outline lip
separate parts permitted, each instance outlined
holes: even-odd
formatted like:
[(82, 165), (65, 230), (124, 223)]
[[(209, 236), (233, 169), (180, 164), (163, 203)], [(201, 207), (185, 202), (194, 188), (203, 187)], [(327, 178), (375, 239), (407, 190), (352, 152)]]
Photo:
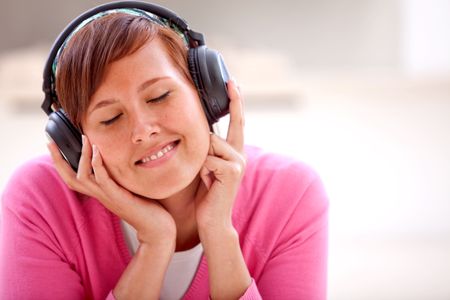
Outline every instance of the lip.
[[(135, 165), (141, 167), (156, 167), (164, 163), (172, 157), (175, 153), (177, 149), (180, 142), (180, 140), (174, 140), (169, 142), (161, 144), (148, 150), (140, 159), (135, 162)], [(143, 161), (144, 159), (156, 154), (163, 149), (169, 146), (170, 145), (173, 147), (168, 152), (164, 153), (164, 155), (154, 160), (148, 160), (144, 162)]]

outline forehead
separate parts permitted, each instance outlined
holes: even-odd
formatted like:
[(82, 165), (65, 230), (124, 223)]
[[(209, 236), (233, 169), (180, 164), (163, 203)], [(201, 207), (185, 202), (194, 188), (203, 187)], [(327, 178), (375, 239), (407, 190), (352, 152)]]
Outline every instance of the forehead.
[(107, 65), (107, 69), (119, 66), (126, 64), (135, 63), (139, 63), (146, 66), (151, 67), (156, 67), (161, 64), (169, 63), (170, 61), (169, 55), (166, 47), (160, 38), (156, 37), (149, 40), (144, 43), (144, 44), (134, 51), (112, 62)]
[(122, 58), (107, 65), (102, 79), (97, 89), (91, 98), (89, 106), (95, 105), (100, 99), (115, 97), (115, 95), (125, 92), (123, 90), (134, 92), (141, 92), (141, 84), (154, 78), (162, 77), (177, 82), (185, 81), (182, 71), (174, 65), (163, 43), (158, 37), (147, 42), (140, 48), (136, 51)]

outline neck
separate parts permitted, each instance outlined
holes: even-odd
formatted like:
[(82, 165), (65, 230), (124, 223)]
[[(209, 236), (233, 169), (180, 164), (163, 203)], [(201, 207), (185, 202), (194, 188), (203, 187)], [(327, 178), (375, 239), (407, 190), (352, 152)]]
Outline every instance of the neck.
[(162, 205), (171, 215), (175, 221), (177, 230), (176, 245), (176, 251), (184, 251), (192, 248), (200, 242), (198, 234), (195, 210), (195, 196), (198, 188), (201, 183), (201, 179), (198, 175), (187, 187), (178, 193), (170, 197), (159, 201)]

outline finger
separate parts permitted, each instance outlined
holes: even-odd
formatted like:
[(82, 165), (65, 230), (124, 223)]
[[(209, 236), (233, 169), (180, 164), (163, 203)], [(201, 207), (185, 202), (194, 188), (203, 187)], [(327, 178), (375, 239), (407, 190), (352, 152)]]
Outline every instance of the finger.
[(210, 139), (210, 144), (209, 155), (218, 157), (224, 160), (228, 161), (232, 161), (240, 163), (243, 167), (245, 164), (245, 159), (242, 153), (236, 149), (226, 141), (220, 137), (215, 134), (211, 134)]
[(224, 184), (228, 182), (237, 182), (236, 180), (241, 178), (243, 173), (243, 168), (241, 164), (237, 162), (233, 161), (226, 161), (215, 156), (208, 156), (205, 161), (204, 166), (205, 170), (203, 175), (204, 177), (208, 176), (212, 180), (209, 183), (208, 189), (212, 186), (212, 181), (216, 181)]
[(110, 210), (117, 215), (121, 216), (126, 209), (121, 209), (130, 206), (131, 202), (124, 200), (130, 198), (131, 194), (127, 191), (119, 186), (110, 176), (103, 163), (103, 160), (99, 151), (96, 145), (92, 145), (92, 165), (94, 172), (94, 177), (96, 182), (102, 191), (103, 195), (99, 197), (101, 202)]
[(54, 141), (50, 141), (47, 145), (48, 148), (55, 167), (59, 174), (66, 183), (67, 184), (73, 189), (75, 188), (74, 184), (74, 180), (76, 176), (76, 174), (62, 155), (58, 147)]
[(243, 110), (242, 98), (236, 83), (234, 80), (229, 80), (227, 83), (227, 89), (228, 95), (230, 99), (230, 120), (227, 137), (227, 142), (240, 152), (243, 152), (244, 140), (244, 127), (245, 121), (244, 117)]
[(97, 183), (102, 189), (108, 197), (112, 194), (111, 189), (113, 190), (117, 187), (116, 186), (115, 182), (111, 179), (108, 172), (105, 167), (103, 163), (103, 160), (99, 151), (96, 145), (93, 145), (92, 165), (94, 172), (94, 176), (95, 180)]
[(211, 172), (207, 167), (203, 166), (201, 169), (200, 174), (200, 176), (207, 190), (209, 190), (212, 184), (213, 180), (213, 174), (211, 174)]
[(80, 180), (87, 180), (91, 178), (92, 176), (92, 167), (91, 163), (92, 157), (92, 148), (91, 148), (89, 139), (84, 135), (82, 135), (82, 151), (79, 163), (77, 175), (77, 179)]
[(78, 180), (77, 175), (75, 172), (64, 158), (60, 152), (58, 147), (52, 140), (47, 146), (49, 150), (56, 169), (58, 173), (66, 184), (73, 190), (88, 195), (95, 196), (95, 184), (90, 180), (86, 180), (82, 181)]

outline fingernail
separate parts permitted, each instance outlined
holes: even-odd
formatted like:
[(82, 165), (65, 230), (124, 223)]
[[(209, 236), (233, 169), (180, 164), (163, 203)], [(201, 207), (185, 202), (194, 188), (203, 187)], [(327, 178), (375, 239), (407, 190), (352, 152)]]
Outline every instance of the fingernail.
[(86, 138), (85, 135), (82, 135), (82, 145), (85, 145)]
[(240, 95), (240, 87), (238, 83), (237, 82), (236, 78), (233, 77), (232, 80), (234, 84), (235, 89)]
[(98, 149), (96, 145), (94, 143), (92, 146), (93, 154), (93, 156), (97, 156), (98, 154)]

